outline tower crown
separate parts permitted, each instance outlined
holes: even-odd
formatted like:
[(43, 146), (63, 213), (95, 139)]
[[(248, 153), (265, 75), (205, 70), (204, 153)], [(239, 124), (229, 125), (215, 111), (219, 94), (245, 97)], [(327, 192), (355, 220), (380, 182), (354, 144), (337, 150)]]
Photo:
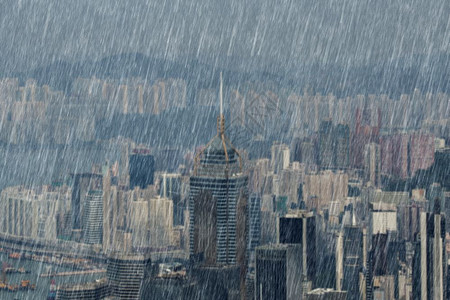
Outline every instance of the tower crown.
[[(216, 177), (227, 176), (242, 172), (242, 160), (240, 154), (225, 135), (225, 120), (223, 112), (223, 86), (222, 71), (220, 74), (220, 87), (219, 91), (220, 111), (217, 121), (217, 135), (213, 137), (201, 151), (195, 156), (194, 175), (203, 176), (212, 176)], [(226, 170), (222, 170), (224, 166)]]

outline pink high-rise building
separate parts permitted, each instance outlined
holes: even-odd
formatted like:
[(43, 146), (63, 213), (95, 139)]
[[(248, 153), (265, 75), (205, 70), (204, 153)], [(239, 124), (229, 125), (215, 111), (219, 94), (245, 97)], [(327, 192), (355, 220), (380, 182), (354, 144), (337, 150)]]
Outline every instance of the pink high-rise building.
[(403, 178), (414, 176), (417, 171), (421, 169), (426, 170), (434, 163), (434, 153), (435, 147), (433, 135), (425, 133), (415, 133), (409, 134), (403, 133), (381, 137), (381, 168), (383, 174), (391, 175)]
[(412, 133), (410, 141), (410, 175), (413, 176), (415, 175), (416, 171), (421, 169), (423, 170), (428, 169), (432, 165), (434, 161), (435, 143), (435, 138), (433, 135), (424, 133)]

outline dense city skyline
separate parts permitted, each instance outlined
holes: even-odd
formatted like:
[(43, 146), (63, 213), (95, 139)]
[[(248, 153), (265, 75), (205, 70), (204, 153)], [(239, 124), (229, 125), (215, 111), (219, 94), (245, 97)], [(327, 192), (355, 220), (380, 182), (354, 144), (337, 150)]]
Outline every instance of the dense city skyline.
[(450, 2), (446, 0), (324, 0), (316, 1), (226, 0), (167, 1), (143, 0), (2, 0), (0, 10), (0, 299), (86, 299), (346, 300), (448, 300), (450, 296)]

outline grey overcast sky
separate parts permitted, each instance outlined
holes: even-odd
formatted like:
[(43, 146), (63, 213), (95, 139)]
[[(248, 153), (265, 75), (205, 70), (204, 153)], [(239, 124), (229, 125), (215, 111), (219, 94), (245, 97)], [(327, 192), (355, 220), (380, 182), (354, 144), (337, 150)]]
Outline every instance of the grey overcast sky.
[(7, 71), (21, 71), (47, 64), (55, 60), (73, 61), (99, 58), (110, 55), (127, 52), (140, 52), (148, 55), (177, 59), (185, 57), (196, 58), (209, 63), (232, 57), (245, 60), (250, 59), (288, 66), (310, 62), (346, 64), (362, 64), (402, 57), (407, 59), (416, 54), (431, 56), (437, 53), (449, 54), (450, 49), (450, 0), (258, 0), (127, 0), (0, 0), (0, 67)]

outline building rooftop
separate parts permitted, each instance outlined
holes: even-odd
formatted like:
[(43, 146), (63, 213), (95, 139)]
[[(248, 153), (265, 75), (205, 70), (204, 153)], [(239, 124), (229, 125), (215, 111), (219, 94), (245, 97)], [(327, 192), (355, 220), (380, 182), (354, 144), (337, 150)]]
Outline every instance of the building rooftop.
[(323, 295), (329, 293), (346, 293), (346, 291), (338, 291), (333, 289), (327, 288), (318, 288), (313, 290), (312, 290), (307, 294), (314, 295)]
[(102, 279), (95, 280), (95, 281), (83, 284), (67, 285), (62, 286), (58, 287), (58, 290), (71, 291), (90, 290), (94, 290), (98, 288), (107, 284), (107, 278), (100, 278)]

